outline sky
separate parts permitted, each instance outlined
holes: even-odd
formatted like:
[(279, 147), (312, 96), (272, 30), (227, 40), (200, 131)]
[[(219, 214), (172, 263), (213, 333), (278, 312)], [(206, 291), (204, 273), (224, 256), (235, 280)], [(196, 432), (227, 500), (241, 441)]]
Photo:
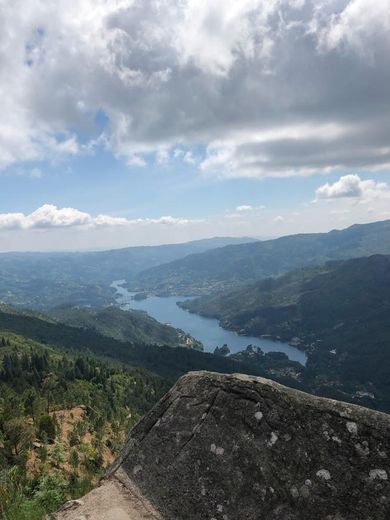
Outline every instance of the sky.
[(250, 236), (266, 238), (301, 232), (316, 232), (390, 218), (390, 0), (173, 0), (28, 0), (0, 0), (0, 251), (101, 249), (134, 245), (171, 243), (215, 236)]

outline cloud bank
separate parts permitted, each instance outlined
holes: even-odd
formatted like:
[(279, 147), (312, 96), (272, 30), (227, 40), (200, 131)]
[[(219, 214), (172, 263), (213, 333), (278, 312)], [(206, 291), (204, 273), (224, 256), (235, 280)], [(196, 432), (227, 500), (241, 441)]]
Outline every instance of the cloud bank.
[(359, 199), (365, 201), (381, 198), (390, 198), (390, 191), (387, 183), (381, 182), (377, 182), (371, 179), (363, 180), (356, 174), (351, 174), (343, 176), (333, 184), (327, 183), (319, 187), (316, 191), (316, 200), (327, 199), (327, 200), (348, 198), (351, 199)]
[(87, 228), (140, 225), (145, 225), (184, 226), (188, 224), (201, 221), (177, 218), (170, 216), (165, 216), (155, 219), (148, 218), (142, 219), (130, 219), (101, 215), (94, 217), (89, 214), (73, 208), (58, 208), (54, 205), (49, 204), (45, 204), (30, 214), (18, 213), (6, 213), (0, 214), (0, 229), (7, 230), (17, 230), (44, 229), (82, 227)]
[[(154, 154), (156, 162), (175, 157), (210, 175), (251, 177), (305, 175), (341, 168), (354, 170), (390, 168), (390, 100), (390, 8), (388, 0), (240, 0), (111, 0), (81, 0), (77, 2), (62, 0), (15, 0), (3, 4), (0, 13), (0, 95), (3, 103), (0, 127), (0, 169), (21, 161), (35, 161), (92, 152), (97, 147), (104, 147), (132, 166), (144, 166), (150, 154)], [(203, 155), (191, 153), (193, 145), (204, 151)]]

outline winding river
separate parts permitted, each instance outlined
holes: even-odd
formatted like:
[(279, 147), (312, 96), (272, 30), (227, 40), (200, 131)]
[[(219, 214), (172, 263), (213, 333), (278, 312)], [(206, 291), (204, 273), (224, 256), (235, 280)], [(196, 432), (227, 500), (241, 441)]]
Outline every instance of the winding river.
[(265, 352), (277, 351), (283, 352), (292, 360), (297, 361), (304, 365), (306, 362), (306, 357), (305, 353), (286, 343), (275, 341), (265, 338), (259, 338), (248, 336), (240, 336), (235, 332), (224, 329), (219, 325), (218, 320), (204, 317), (190, 313), (176, 305), (176, 301), (183, 300), (187, 298), (174, 296), (170, 297), (161, 297), (151, 296), (143, 300), (133, 300), (132, 297), (135, 293), (130, 292), (122, 285), (124, 282), (120, 280), (112, 283), (117, 292), (117, 303), (124, 309), (136, 309), (145, 311), (160, 322), (169, 324), (182, 330), (198, 340), (201, 341), (206, 352), (213, 352), (216, 346), (228, 345), (232, 353), (240, 351), (246, 348), (249, 344), (260, 347)]

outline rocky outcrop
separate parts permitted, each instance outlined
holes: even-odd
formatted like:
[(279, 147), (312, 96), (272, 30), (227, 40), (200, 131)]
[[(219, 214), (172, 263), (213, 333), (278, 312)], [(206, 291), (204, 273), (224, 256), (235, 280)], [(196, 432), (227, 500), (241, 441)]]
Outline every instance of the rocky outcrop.
[(56, 517), (61, 520), (118, 520), (137, 519), (188, 520), (314, 520), (384, 520), (390, 518), (390, 416), (353, 405), (315, 397), (283, 386), (269, 380), (241, 375), (224, 375), (197, 371), (182, 377), (167, 395), (131, 430), (121, 455), (109, 471), (101, 486)]

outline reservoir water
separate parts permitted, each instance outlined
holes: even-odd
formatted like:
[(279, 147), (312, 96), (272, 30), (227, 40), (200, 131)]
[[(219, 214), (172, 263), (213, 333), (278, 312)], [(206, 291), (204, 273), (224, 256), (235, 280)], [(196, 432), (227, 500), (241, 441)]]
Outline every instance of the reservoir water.
[(143, 300), (133, 300), (132, 297), (135, 293), (130, 292), (120, 284), (125, 283), (121, 280), (113, 282), (112, 286), (117, 290), (117, 303), (124, 309), (136, 309), (145, 311), (151, 316), (161, 322), (169, 324), (184, 331), (203, 343), (205, 352), (213, 352), (216, 346), (228, 345), (232, 353), (245, 349), (249, 344), (259, 347), (265, 352), (277, 351), (285, 353), (291, 359), (305, 365), (306, 361), (305, 353), (286, 343), (275, 341), (265, 338), (260, 338), (239, 335), (235, 332), (224, 329), (220, 326), (218, 320), (193, 314), (177, 306), (177, 302), (187, 299), (179, 296), (163, 297), (151, 296)]

